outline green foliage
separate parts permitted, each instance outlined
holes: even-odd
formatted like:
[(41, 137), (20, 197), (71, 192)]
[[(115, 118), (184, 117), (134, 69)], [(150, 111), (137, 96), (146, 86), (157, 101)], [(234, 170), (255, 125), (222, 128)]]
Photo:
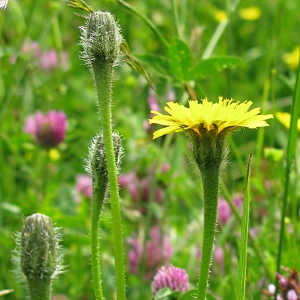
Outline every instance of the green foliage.
[[(275, 118), (265, 130), (242, 130), (233, 135), (230, 142), (229, 162), (221, 177), (226, 189), (221, 189), (221, 196), (229, 199), (236, 209), (225, 224), (219, 220), (214, 249), (222, 249), (223, 261), (213, 259), (209, 293), (220, 299), (234, 299), (236, 294), (239, 253), (241, 211), (232, 200), (243, 191), (245, 171), (249, 153), (254, 152), (251, 179), (251, 199), (249, 219), (250, 236), (247, 251), (248, 259), (246, 299), (263, 300), (262, 290), (275, 281), (275, 273), (278, 260), (279, 229), (282, 225), (282, 247), (280, 265), (300, 270), (299, 250), (299, 194), (299, 133), (295, 125), (299, 115), (299, 81), (296, 69), (285, 62), (284, 55), (291, 54), (298, 38), (300, 2), (292, 0), (254, 3), (248, 0), (238, 2), (214, 1), (173, 1), (173, 8), (168, 1), (68, 1), (69, 5), (62, 1), (31, 0), (19, 1), (9, 0), (7, 8), (0, 11), (0, 243), (0, 291), (15, 290), (2, 297), (8, 300), (20, 300), (29, 296), (12, 271), (11, 252), (16, 246), (12, 235), (22, 227), (22, 218), (37, 213), (49, 215), (56, 226), (61, 228), (67, 271), (53, 285), (53, 295), (62, 294), (72, 300), (93, 299), (90, 251), (90, 200), (76, 193), (76, 176), (85, 172), (83, 159), (87, 156), (90, 139), (98, 131), (99, 121), (96, 112), (94, 87), (88, 71), (79, 59), (79, 27), (84, 24), (83, 14), (92, 10), (109, 11), (116, 16), (127, 44), (121, 45), (125, 61), (115, 70), (113, 118), (114, 128), (123, 136), (124, 152), (120, 174), (125, 175), (133, 172), (139, 180), (130, 182), (137, 192), (135, 198), (127, 187), (121, 187), (121, 211), (124, 221), (125, 253), (127, 257), (131, 247), (127, 241), (134, 233), (145, 247), (152, 226), (157, 226), (168, 235), (172, 246), (172, 255), (168, 263), (187, 270), (191, 291), (178, 297), (188, 300), (196, 286), (202, 237), (202, 193), (199, 175), (187, 158), (187, 142), (181, 134), (172, 135), (153, 142), (151, 133), (159, 127), (147, 129), (146, 122), (151, 112), (148, 103), (150, 84), (155, 90), (158, 106), (162, 111), (166, 101), (173, 100), (185, 105), (187, 100), (206, 97), (215, 102), (219, 95), (241, 101), (252, 100), (255, 107), (262, 107), (262, 113), (291, 112), (293, 120), (291, 130), (286, 129)], [(68, 120), (67, 138), (49, 156), (23, 129), (26, 118), (37, 111), (47, 112), (51, 110), (64, 110)], [(113, 299), (115, 287), (114, 261), (112, 247), (110, 200), (107, 193), (108, 201), (104, 204), (101, 222), (101, 241), (103, 293), (107, 299)], [(146, 261), (140, 262), (138, 274), (130, 273), (127, 259), (127, 299), (152, 299), (151, 280), (155, 270), (147, 270)], [(55, 68), (41, 68), (41, 57), (47, 50), (55, 50), (61, 61)], [(242, 17), (242, 10), (254, 5), (262, 12), (257, 20), (248, 20)], [(228, 14), (228, 22), (217, 22), (220, 11)], [(36, 42), (40, 49), (38, 56), (31, 48), (31, 42)], [(161, 202), (155, 202), (156, 190), (162, 191)], [(160, 171), (165, 162), (171, 166), (166, 173)], [(65, 52), (69, 56), (66, 65), (62, 64)], [(283, 210), (283, 195), (286, 200)]]

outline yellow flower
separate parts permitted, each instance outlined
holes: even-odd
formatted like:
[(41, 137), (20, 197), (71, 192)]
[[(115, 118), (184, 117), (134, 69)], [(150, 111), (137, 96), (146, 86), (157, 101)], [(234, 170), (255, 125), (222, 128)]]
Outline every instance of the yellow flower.
[(261, 12), (260, 8), (259, 8), (255, 6), (249, 6), (251, 7), (244, 8), (239, 10), (239, 14), (242, 19), (249, 21), (254, 21), (261, 17)]
[(51, 148), (49, 151), (49, 156), (52, 161), (56, 161), (60, 159), (60, 155), (61, 156), (59, 151), (55, 148)]
[(202, 100), (202, 103), (198, 103), (198, 100), (189, 100), (189, 108), (188, 108), (173, 102), (168, 102), (164, 109), (169, 115), (164, 115), (158, 112), (152, 110), (151, 113), (156, 114), (153, 118), (148, 120), (150, 124), (159, 124), (167, 127), (157, 130), (153, 135), (153, 139), (154, 139), (172, 132), (181, 132), (185, 130), (192, 130), (202, 137), (203, 133), (213, 131), (217, 134), (235, 130), (241, 127), (255, 128), (269, 125), (264, 121), (273, 117), (273, 114), (265, 115), (259, 115), (260, 111), (260, 108), (255, 108), (249, 111), (248, 110), (252, 103), (252, 101), (239, 102), (233, 103), (233, 99), (223, 99), (223, 97), (219, 96), (219, 102), (215, 103), (209, 102), (206, 98)]
[(227, 16), (225, 11), (221, 10), (216, 10), (213, 15), (215, 20), (220, 23), (225, 21), (227, 20)]
[(299, 62), (299, 58), (300, 46), (297, 46), (296, 48), (295, 46), (292, 52), (284, 53), (282, 57), (283, 62), (287, 65), (288, 68), (293, 69), (297, 69), (298, 67)]
[[(278, 121), (288, 129), (290, 128), (291, 115), (289, 113), (283, 112), (277, 112), (275, 115)], [(298, 119), (297, 124), (297, 128), (299, 132), (300, 130), (300, 119)]]

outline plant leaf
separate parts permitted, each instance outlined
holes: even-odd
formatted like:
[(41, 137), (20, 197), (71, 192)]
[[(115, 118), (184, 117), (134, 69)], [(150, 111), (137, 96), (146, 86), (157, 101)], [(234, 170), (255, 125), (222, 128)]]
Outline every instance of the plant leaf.
[(147, 54), (141, 54), (136, 56), (141, 60), (145, 62), (155, 69), (161, 74), (163, 75), (172, 76), (170, 71), (169, 69), (169, 65), (168, 60), (164, 57), (155, 55)]
[(169, 49), (169, 65), (170, 71), (173, 76), (174, 77), (181, 82), (185, 82), (193, 79), (192, 72), (194, 61), (192, 53), (188, 46), (182, 41), (178, 39), (174, 39), (171, 44), (170, 48)]
[(228, 68), (232, 68), (238, 64), (241, 60), (240, 58), (232, 56), (220, 56), (222, 57), (217, 57), (201, 60), (197, 63), (192, 72), (193, 77), (197, 80), (203, 79), (218, 73)]
[(175, 292), (171, 290), (172, 289), (166, 287), (158, 291), (156, 295), (155, 296), (154, 300), (169, 300), (178, 299), (179, 293), (179, 291), (175, 291)]
[(250, 176), (251, 168), (252, 154), (251, 154), (248, 161), (248, 165), (247, 169), (245, 186), (243, 210), (242, 225), (241, 233), (240, 254), (238, 270), (238, 274), (237, 285), (238, 283), (237, 292), (237, 299), (242, 300), (246, 299), (245, 298), (246, 275), (247, 265), (247, 247), (248, 241), (249, 221), (249, 217), (250, 195)]

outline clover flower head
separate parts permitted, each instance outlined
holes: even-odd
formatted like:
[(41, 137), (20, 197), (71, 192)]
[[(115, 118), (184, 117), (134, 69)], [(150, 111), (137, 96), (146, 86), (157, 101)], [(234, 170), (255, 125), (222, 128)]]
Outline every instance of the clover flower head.
[(173, 266), (164, 267), (164, 265), (156, 274), (154, 277), (152, 284), (152, 290), (154, 295), (160, 290), (166, 287), (170, 288), (172, 291), (176, 291), (185, 292), (189, 290), (188, 275), (184, 269), (177, 268)]
[(52, 110), (48, 114), (44, 114), (38, 111), (38, 112), (30, 116), (26, 119), (25, 124), (23, 129), (25, 133), (28, 133), (32, 135), (40, 145), (46, 148), (51, 148), (56, 146), (64, 140), (66, 132), (67, 126), (67, 120), (64, 112), (60, 111), (56, 111)]
[(76, 178), (76, 185), (75, 189), (81, 194), (88, 199), (91, 198), (92, 194), (92, 179), (90, 176), (86, 175), (78, 175)]

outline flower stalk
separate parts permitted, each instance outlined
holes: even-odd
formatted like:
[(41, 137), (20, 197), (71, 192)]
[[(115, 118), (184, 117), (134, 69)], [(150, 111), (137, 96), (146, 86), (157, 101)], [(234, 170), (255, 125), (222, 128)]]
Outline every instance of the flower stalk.
[(204, 203), (204, 227), (202, 249), (202, 255), (200, 265), (200, 271), (198, 279), (197, 300), (202, 300), (206, 299), (206, 291), (208, 284), (209, 274), (212, 256), (215, 233), (217, 213), (218, 203), (219, 182), (220, 172), (220, 168), (202, 168), (201, 173), (203, 189)]
[(100, 120), (104, 120), (101, 122), (103, 133), (103, 138), (106, 157), (111, 203), (113, 228), (112, 226), (114, 245), (115, 266), (116, 272), (116, 287), (118, 299), (126, 299), (125, 294), (125, 280), (124, 263), (123, 240), (121, 223), (121, 219), (117, 173), (117, 166), (116, 166), (114, 150), (112, 134), (111, 104), (112, 86), (112, 65), (108, 63), (97, 63), (95, 62), (92, 67), (94, 72), (95, 82), (99, 107)]
[(212, 257), (215, 233), (218, 205), (219, 184), (220, 176), (220, 170), (226, 159), (227, 153), (225, 135), (221, 134), (217, 135), (215, 130), (209, 132), (204, 127), (199, 127), (199, 135), (191, 130), (186, 132), (193, 145), (192, 152), (193, 152), (193, 156), (201, 174), (203, 188), (204, 208), (204, 226), (202, 248), (202, 254), (198, 279), (197, 300), (202, 300), (206, 299), (206, 290), (208, 285), (210, 268)]
[[(103, 134), (103, 141), (106, 159), (107, 171), (110, 193), (112, 217), (112, 227), (114, 247), (115, 266), (116, 278), (116, 290), (118, 300), (126, 300), (124, 261), (122, 229), (117, 174), (117, 167), (115, 157), (113, 138), (113, 130), (111, 113), (112, 91), (113, 69), (118, 63), (121, 57), (120, 52), (120, 47), (123, 39), (119, 27), (110, 13), (98, 11), (90, 14), (87, 18), (86, 26), (82, 27), (81, 43), (83, 47), (83, 51), (82, 56), (89, 68), (94, 79), (98, 102), (101, 127)], [(99, 291), (99, 294), (97, 299), (102, 299)], [(96, 212), (100, 207), (95, 207)], [(95, 293), (97, 289), (95, 286)]]

